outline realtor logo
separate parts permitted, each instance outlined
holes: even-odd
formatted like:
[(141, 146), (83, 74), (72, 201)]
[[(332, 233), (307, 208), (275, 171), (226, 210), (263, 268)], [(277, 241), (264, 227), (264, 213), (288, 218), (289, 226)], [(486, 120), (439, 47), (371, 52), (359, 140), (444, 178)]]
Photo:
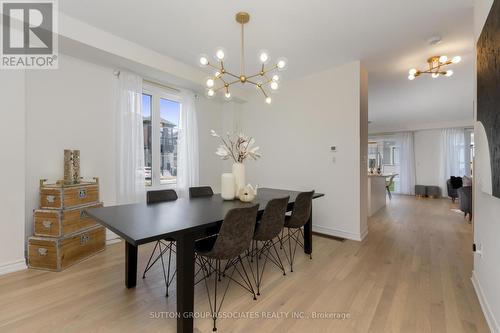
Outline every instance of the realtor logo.
[(3, 22), (2, 27), (1, 57), (0, 68), (5, 69), (57, 69), (57, 35), (56, 37), (57, 17), (56, 2), (53, 0), (35, 2), (19, 1), (1, 1), (1, 10)]

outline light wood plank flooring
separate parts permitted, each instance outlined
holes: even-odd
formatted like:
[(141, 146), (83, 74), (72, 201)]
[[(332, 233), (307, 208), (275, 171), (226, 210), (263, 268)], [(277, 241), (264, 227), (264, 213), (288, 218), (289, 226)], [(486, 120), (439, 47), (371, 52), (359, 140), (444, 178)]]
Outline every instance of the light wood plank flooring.
[[(260, 298), (256, 301), (239, 287), (230, 287), (223, 309), (229, 313), (238, 311), (251, 315), (277, 317), (266, 319), (219, 319), (218, 324), (219, 332), (401, 332), (488, 332), (487, 326), (471, 283), (472, 257), (471, 251), (472, 227), (461, 215), (450, 210), (453, 206), (449, 200), (416, 199), (409, 197), (395, 197), (389, 205), (370, 220), (368, 237), (362, 242), (347, 241), (343, 242), (315, 236), (313, 260), (299, 252), (295, 272), (283, 276), (269, 265)], [(137, 288), (130, 290), (124, 289), (124, 244), (109, 245), (106, 251), (60, 273), (27, 270), (0, 277), (0, 332), (175, 332), (176, 320), (152, 317), (175, 311), (175, 284), (168, 299), (164, 297), (164, 284), (159, 265), (152, 269), (145, 281), (139, 278)], [(278, 312), (283, 315), (310, 316), (314, 313), (348, 313), (349, 319), (282, 318)], [(196, 311), (209, 311), (204, 284), (196, 286)], [(211, 332), (211, 319), (196, 319), (195, 332)], [(139, 271), (142, 271), (152, 246), (140, 247)]]

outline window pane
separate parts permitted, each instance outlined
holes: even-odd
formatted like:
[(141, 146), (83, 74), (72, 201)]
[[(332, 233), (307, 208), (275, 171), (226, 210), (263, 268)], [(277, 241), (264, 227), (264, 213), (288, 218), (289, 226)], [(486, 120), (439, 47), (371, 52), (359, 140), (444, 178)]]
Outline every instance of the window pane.
[(174, 182), (176, 181), (177, 171), (177, 150), (178, 128), (180, 113), (180, 103), (165, 99), (160, 98), (160, 183), (163, 184)]
[(145, 181), (147, 187), (152, 185), (152, 95), (142, 94), (142, 112), (143, 120), (144, 142), (144, 147), (145, 169)]

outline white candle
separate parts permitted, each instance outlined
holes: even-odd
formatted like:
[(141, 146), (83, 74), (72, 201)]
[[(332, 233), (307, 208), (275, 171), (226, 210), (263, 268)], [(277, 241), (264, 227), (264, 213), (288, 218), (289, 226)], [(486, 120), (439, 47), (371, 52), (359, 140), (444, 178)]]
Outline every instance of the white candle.
[(221, 197), (225, 200), (233, 200), (235, 196), (235, 178), (233, 174), (231, 173), (223, 173), (221, 177)]

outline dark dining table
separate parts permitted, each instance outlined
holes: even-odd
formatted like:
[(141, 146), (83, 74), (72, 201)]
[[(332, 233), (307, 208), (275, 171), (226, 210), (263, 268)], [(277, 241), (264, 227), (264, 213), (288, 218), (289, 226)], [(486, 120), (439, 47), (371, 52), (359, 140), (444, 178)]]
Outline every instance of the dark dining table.
[[(194, 244), (196, 240), (217, 233), (227, 212), (231, 209), (259, 203), (259, 214), (261, 214), (269, 201), (276, 198), (290, 197), (287, 211), (292, 210), (297, 196), (300, 192), (287, 190), (266, 188), (259, 188), (256, 198), (250, 203), (244, 203), (238, 200), (224, 201), (218, 193), (210, 197), (196, 198), (181, 198), (175, 201), (153, 204), (142, 203), (87, 209), (86, 213), (90, 216), (125, 240), (125, 284), (127, 288), (135, 288), (137, 279), (138, 246), (155, 241), (170, 238), (176, 240), (177, 296), (177, 333), (193, 333), (194, 305), (195, 266), (195, 251)], [(304, 228), (304, 253), (312, 254), (312, 212)], [(313, 199), (325, 196), (315, 192)]]

